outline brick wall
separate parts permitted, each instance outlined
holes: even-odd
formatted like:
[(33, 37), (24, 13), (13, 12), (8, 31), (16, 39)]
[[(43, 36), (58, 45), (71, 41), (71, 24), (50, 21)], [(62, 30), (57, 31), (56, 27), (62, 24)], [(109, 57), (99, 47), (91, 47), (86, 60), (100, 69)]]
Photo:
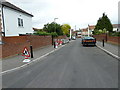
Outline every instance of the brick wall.
[(65, 35), (61, 36), (59, 36), (54, 39), (66, 39), (68, 37)]
[(2, 48), (2, 56), (0, 53), (0, 58), (3, 58), (11, 56), (18, 54), (20, 54), (24, 48), (25, 47), (27, 47), (29, 50), (29, 46), (32, 45), (33, 46), (33, 50), (34, 49), (45, 46), (50, 45), (52, 44), (52, 40), (51, 36), (17, 36), (15, 37), (3, 37), (3, 42), (5, 43), (1, 46)]
[(106, 34), (102, 34), (100, 35), (96, 35), (92, 36), (95, 37), (97, 41), (102, 41), (104, 38), (105, 42), (107, 38), (107, 42), (109, 42), (115, 44), (120, 44), (119, 42), (120, 38), (120, 37), (115, 37), (107, 35), (106, 37)]

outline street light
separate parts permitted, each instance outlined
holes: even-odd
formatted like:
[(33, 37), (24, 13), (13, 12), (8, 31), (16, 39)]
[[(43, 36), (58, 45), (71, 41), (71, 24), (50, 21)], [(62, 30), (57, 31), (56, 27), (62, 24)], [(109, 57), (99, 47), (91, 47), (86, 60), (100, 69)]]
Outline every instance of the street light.
[(54, 18), (54, 23), (56, 19), (57, 19), (59, 18)]
[[(59, 18), (54, 18), (54, 24), (55, 23), (56, 23), (55, 21), (55, 20)], [(56, 24), (55, 24), (55, 32), (56, 30)]]
[[(56, 32), (56, 24), (55, 20), (59, 18), (54, 18), (55, 28), (54, 32)], [(54, 38), (52, 34), (52, 45), (54, 45)]]

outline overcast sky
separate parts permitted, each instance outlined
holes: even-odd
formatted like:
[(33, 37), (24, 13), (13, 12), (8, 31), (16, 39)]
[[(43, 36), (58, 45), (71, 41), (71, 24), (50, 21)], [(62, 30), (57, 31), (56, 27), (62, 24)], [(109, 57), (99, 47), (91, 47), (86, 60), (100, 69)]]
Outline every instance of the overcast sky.
[(23, 9), (34, 15), (33, 20), (33, 27), (39, 28), (43, 28), (44, 24), (48, 23), (48, 22), (50, 23), (54, 21), (54, 18), (59, 18), (56, 21), (57, 23), (62, 24), (70, 24), (73, 29), (75, 29), (75, 25), (76, 25), (76, 29), (81, 28), (86, 28), (88, 24), (91, 25), (96, 25), (97, 21), (97, 20), (103, 15), (101, 14), (105, 12), (108, 16), (113, 24), (119, 23), (118, 22), (118, 4), (119, 0), (6, 0), (8, 1)]

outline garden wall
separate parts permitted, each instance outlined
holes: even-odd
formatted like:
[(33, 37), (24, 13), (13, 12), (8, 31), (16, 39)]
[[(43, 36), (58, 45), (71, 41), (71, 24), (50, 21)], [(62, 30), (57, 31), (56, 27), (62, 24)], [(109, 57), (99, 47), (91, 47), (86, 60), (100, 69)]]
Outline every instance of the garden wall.
[(1, 50), (2, 48), (2, 53), (0, 53), (0, 58), (3, 58), (11, 56), (18, 54), (22, 54), (21, 53), (24, 48), (25, 47), (26, 47), (30, 50), (29, 46), (30, 47), (31, 44), (33, 47), (33, 49), (39, 48), (44, 46), (51, 45), (52, 45), (52, 40), (51, 36), (16, 36), (14, 37), (3, 37), (3, 40), (4, 44), (2, 45), (0, 45), (1, 48), (2, 46)]
[(114, 36), (110, 36), (106, 34), (101, 34), (100, 35), (96, 35), (92, 36), (95, 37), (97, 41), (102, 41), (103, 39), (108, 42), (115, 44), (118, 44), (116, 45), (120, 44), (120, 37), (115, 36), (117, 37)]

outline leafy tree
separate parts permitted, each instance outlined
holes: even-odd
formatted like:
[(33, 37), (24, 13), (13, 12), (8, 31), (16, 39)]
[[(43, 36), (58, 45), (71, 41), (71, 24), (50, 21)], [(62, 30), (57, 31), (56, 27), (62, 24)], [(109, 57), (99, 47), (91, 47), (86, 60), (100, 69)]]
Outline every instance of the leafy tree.
[(106, 16), (104, 12), (103, 15), (100, 19), (99, 17), (99, 21), (98, 19), (97, 23), (94, 30), (96, 31), (93, 33), (98, 32), (100, 31), (98, 30), (103, 30), (105, 33), (105, 30), (111, 32), (113, 31), (113, 27), (110, 20), (107, 16), (107, 14)]
[(45, 24), (43, 28), (43, 30), (49, 33), (56, 32), (58, 36), (59, 35), (63, 35), (62, 28), (61, 30), (61, 25), (54, 22), (50, 23), (49, 25), (49, 23)]
[(72, 27), (68, 24), (63, 24), (62, 27), (63, 34), (69, 36), (69, 31), (71, 28)]

